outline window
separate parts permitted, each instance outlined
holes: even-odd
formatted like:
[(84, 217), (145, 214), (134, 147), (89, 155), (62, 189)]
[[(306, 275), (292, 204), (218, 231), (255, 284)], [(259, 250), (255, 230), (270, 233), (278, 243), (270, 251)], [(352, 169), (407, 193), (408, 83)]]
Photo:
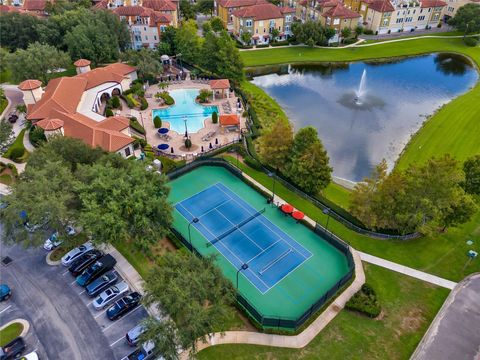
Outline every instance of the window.
[(148, 40), (148, 36), (145, 36), (145, 40)]
[(425, 18), (425, 16), (423, 15), (418, 17), (418, 21), (423, 21)]
[(145, 26), (144, 29), (145, 33), (147, 30)]
[(275, 20), (270, 20), (270, 23), (269, 24), (271, 28), (274, 28), (275, 26)]
[(429, 7), (428, 12), (431, 12), (431, 8), (430, 9)]
[(240, 19), (240, 26), (243, 26), (243, 19)]
[(285, 27), (285, 31), (288, 32), (290, 31), (290, 25), (286, 25)]
[(340, 19), (337, 18), (333, 20), (333, 25), (337, 25), (340, 24)]
[(412, 22), (413, 18), (414, 17), (407, 17), (405, 20), (405, 22)]
[(404, 18), (403, 20), (403, 18), (398, 18), (396, 21), (397, 25), (399, 23), (403, 23)]
[(364, 4), (362, 4), (361, 7), (361, 11), (365, 11), (366, 8)]
[(154, 40), (156, 41), (157, 40), (157, 36), (155, 34), (154, 36)]
[(291, 17), (292, 19), (291, 15), (287, 15), (286, 18), (286, 22), (291, 22)]
[(251, 27), (252, 25), (252, 20), (246, 20), (246, 25), (247, 27)]
[(383, 26), (388, 26), (389, 21), (387, 20), (389, 19), (384, 19), (383, 22)]
[(131, 155), (131, 152), (130, 147), (126, 147), (128, 148), (125, 148), (125, 156), (127, 157)]
[(439, 14), (438, 13), (434, 15), (433, 20), (433, 21), (437, 21), (439, 18)]

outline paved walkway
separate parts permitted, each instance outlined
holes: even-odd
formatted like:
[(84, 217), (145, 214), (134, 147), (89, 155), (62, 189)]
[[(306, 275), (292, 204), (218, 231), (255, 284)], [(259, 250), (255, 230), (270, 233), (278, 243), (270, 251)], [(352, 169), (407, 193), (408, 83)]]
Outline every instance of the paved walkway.
[(361, 260), (372, 264), (386, 268), (390, 270), (410, 276), (435, 285), (449, 289), (453, 289), (457, 284), (457, 283), (420, 271), (416, 270), (412, 268), (401, 265), (375, 256), (361, 252), (359, 252)]
[(460, 282), (450, 294), (430, 326), (410, 360), (428, 360), (432, 359), (439, 360), (461, 359), (476, 360), (480, 359), (480, 272), (470, 276)]
[(24, 171), (26, 164), (27, 163), (16, 163), (9, 159), (8, 158), (0, 157), (0, 161), (7, 164), (8, 163), (15, 165), (17, 169), (18, 173), (20, 173)]
[(29, 139), (29, 136), (30, 130), (27, 130), (24, 135), (23, 142), (23, 144), (26, 150), (30, 153), (31, 153), (35, 151), (35, 148), (31, 143)]

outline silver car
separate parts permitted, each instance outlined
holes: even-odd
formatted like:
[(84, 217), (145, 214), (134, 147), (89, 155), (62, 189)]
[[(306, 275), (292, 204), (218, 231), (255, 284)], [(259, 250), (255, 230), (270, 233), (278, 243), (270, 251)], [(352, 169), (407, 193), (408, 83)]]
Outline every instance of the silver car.
[(63, 256), (61, 260), (62, 260), (62, 265), (66, 266), (70, 266), (73, 261), (75, 260), (87, 251), (94, 249), (92, 243), (88, 242), (85, 243), (73, 249)]
[(125, 295), (129, 290), (128, 284), (124, 281), (116, 284), (112, 286), (105, 290), (96, 297), (93, 302), (93, 306), (96, 310), (100, 310)]

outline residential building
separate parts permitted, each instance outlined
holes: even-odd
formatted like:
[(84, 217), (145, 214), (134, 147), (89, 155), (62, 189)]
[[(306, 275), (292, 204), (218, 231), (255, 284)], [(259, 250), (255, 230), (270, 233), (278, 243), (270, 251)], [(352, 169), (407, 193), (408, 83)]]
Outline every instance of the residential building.
[(231, 30), (233, 27), (233, 13), (238, 10), (255, 5), (266, 4), (269, 2), (265, 0), (221, 0), (219, 1), (215, 0), (214, 4), (215, 10), (216, 15), (221, 19), (225, 27), (226, 28)]
[(283, 40), (291, 36), (291, 26), (296, 9), (285, 7), (278, 7), (270, 3), (250, 6), (237, 10), (233, 13), (233, 32), (236, 37), (240, 39), (243, 32), (249, 32), (252, 36), (252, 44), (257, 45), (270, 43), (271, 31), (275, 28), (279, 33), (278, 40)]
[(43, 90), (38, 80), (27, 80), (19, 84), (19, 88), (23, 93), (25, 103), (27, 107), (27, 120), (44, 129), (47, 138), (54, 135), (62, 135), (80, 139), (87, 144), (93, 147), (99, 146), (106, 151), (119, 153), (124, 157), (130, 157), (133, 153), (133, 144), (134, 140), (131, 136), (128, 118), (116, 116), (106, 118), (102, 115), (103, 105), (112, 95), (119, 95), (130, 87), (131, 83), (137, 78), (136, 69), (126, 64), (118, 63), (91, 70), (89, 60), (82, 59), (75, 62), (78, 75), (71, 77), (62, 77), (51, 80)]
[(140, 6), (124, 6), (113, 9), (113, 12), (119, 16), (121, 20), (126, 22), (130, 32), (131, 38), (131, 46), (133, 49), (148, 48), (155, 49), (161, 40), (161, 34), (168, 26), (176, 24), (171, 14), (153, 10), (152, 9)]
[(46, 6), (50, 0), (1, 0), (0, 11), (1, 13), (8, 12), (16, 12), (24, 14), (27, 13), (29, 14), (43, 17), (49, 15), (45, 11)]
[(354, 11), (347, 8), (342, 4), (338, 4), (333, 7), (328, 8), (328, 10), (324, 11), (321, 15), (320, 21), (324, 26), (333, 28), (335, 31), (335, 36), (329, 41), (333, 42), (337, 42), (340, 40), (340, 36), (341, 30), (345, 28), (354, 29), (360, 24), (360, 20), (361, 18), (360, 14)]
[(472, 3), (480, 4), (480, 0), (446, 0), (446, 7), (444, 8), (443, 15), (443, 20), (446, 21), (454, 16), (459, 8), (467, 4)]

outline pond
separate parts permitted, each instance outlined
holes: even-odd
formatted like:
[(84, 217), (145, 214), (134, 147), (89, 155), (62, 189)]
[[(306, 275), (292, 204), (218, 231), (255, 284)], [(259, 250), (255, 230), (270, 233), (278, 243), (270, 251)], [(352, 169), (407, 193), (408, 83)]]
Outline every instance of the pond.
[(466, 91), (474, 85), (478, 78), (477, 72), (466, 58), (451, 54), (432, 54), (428, 55), (387, 62), (366, 62), (326, 64), (322, 63), (303, 65), (286, 65), (251, 69), (252, 82), (264, 90), (282, 106), (296, 130), (309, 125), (315, 127), (330, 157), (330, 161), (335, 176), (354, 181), (358, 181), (369, 175), (374, 166), (385, 158), (391, 168), (410, 138), (421, 126), (425, 119), (441, 106)]

